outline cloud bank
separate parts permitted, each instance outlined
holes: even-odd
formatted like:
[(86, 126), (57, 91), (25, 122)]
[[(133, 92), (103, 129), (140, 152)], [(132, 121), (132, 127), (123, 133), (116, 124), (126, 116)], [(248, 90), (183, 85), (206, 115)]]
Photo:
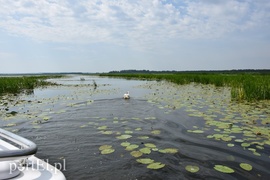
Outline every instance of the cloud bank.
[(94, 0), (81, 0), (75, 1), (57, 0), (26, 0), (10, 1), (0, 0), (0, 26), (2, 30), (12, 35), (19, 36), (28, 37), (37, 41), (46, 42), (87, 44), (96, 43), (109, 43), (136, 48), (140, 47), (144, 47), (170, 39), (213, 39), (223, 37), (230, 33), (247, 31), (256, 28), (265, 28), (269, 29), (270, 15), (270, 1), (266, 0), (255, 1), (251, 0), (239, 1), (241, 0), (186, 0), (182, 1), (172, 0)]

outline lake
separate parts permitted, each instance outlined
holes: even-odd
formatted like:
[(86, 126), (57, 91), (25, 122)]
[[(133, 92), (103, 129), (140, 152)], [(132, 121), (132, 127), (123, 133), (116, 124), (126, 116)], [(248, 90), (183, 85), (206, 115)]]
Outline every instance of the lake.
[[(3, 96), (1, 102), (0, 123), (1, 127), (34, 141), (38, 146), (38, 152), (36, 156), (47, 161), (51, 164), (57, 164), (68, 179), (268, 179), (270, 163), (270, 101), (250, 102), (237, 103), (230, 100), (230, 89), (226, 87), (220, 88), (209, 85), (190, 84), (186, 85), (177, 85), (162, 81), (150, 81), (103, 78), (95, 76), (86, 76), (70, 75), (64, 78), (49, 80), (62, 85), (36, 89), (32, 93), (14, 96)], [(123, 99), (123, 95), (126, 91), (130, 92), (131, 99)], [(94, 82), (98, 85), (95, 89)]]

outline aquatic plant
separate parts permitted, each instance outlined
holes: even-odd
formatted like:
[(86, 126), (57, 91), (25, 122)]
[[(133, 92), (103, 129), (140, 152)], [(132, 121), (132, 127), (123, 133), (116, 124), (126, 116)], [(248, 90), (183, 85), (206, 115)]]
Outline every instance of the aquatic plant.
[(260, 75), (262, 74), (233, 74), (201, 73), (185, 73), (163, 74), (128, 74), (118, 73), (120, 74), (114, 73), (109, 73), (105, 74), (100, 74), (100, 76), (105, 76), (132, 79), (155, 80), (159, 81), (164, 80), (178, 84), (182, 84), (180, 85), (191, 83), (191, 82), (203, 84), (212, 84), (218, 87), (226, 86), (231, 88), (231, 95), (232, 99), (240, 101), (245, 100), (249, 101), (258, 100), (263, 100), (270, 99), (270, 75), (268, 74)]
[(49, 85), (55, 84), (47, 81), (44, 81), (49, 78), (55, 78), (60, 76), (24, 76), (22, 77), (0, 77), (0, 95), (4, 93), (19, 93), (25, 91), (25, 92), (33, 90), (35, 87), (39, 87)]

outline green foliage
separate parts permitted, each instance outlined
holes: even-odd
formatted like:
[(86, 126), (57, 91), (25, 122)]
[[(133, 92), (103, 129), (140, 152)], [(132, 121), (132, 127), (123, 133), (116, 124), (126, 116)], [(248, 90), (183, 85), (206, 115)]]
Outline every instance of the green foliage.
[(119, 77), (123, 77), (128, 79), (132, 79), (157, 80), (157, 81), (164, 80), (172, 82), (178, 84), (187, 84), (192, 82), (196, 83), (207, 84), (212, 84), (219, 87), (226, 86), (231, 88), (231, 95), (232, 99), (240, 101), (245, 100), (249, 101), (258, 100), (265, 100), (270, 99), (270, 74), (256, 74), (252, 73), (238, 74), (240, 73), (235, 74), (229, 73), (231, 74), (213, 73), (163, 73), (153, 74), (149, 73), (145, 74), (134, 73), (130, 74), (118, 73), (110, 73), (106, 74), (101, 74), (101, 76)]
[(0, 95), (4, 93), (20, 93), (24, 91), (31, 90), (32, 90), (36, 87), (44, 86), (54, 84), (46, 81), (44, 80), (52, 77), (48, 76), (24, 76), (22, 77), (0, 77)]

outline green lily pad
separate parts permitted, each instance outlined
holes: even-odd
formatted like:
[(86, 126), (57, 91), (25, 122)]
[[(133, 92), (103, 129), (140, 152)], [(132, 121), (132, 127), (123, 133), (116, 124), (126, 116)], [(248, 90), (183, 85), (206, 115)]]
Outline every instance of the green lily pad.
[(112, 153), (116, 150), (112, 149), (105, 149), (101, 151), (101, 155), (102, 153), (103, 155)]
[(128, 142), (123, 142), (122, 141), (121, 146), (126, 147), (130, 145), (130, 143)]
[(244, 140), (240, 139), (235, 139), (235, 142), (244, 142)]
[(155, 145), (151, 143), (145, 143), (144, 145), (147, 147), (152, 148), (156, 148), (156, 145)]
[(130, 154), (134, 157), (136, 158), (142, 156), (144, 154), (142, 152), (138, 151), (132, 151)]
[(150, 138), (147, 136), (139, 136), (138, 139), (140, 139), (144, 140)]
[(241, 146), (244, 147), (249, 147), (251, 145), (248, 143), (242, 143)]
[(137, 159), (136, 161), (143, 164), (150, 164), (154, 162), (155, 161), (149, 158), (140, 158), (142, 159)]
[(103, 150), (112, 148), (112, 146), (110, 145), (103, 145), (99, 147), (99, 150), (102, 151)]
[(227, 142), (232, 140), (232, 138), (230, 137), (223, 137), (221, 138), (222, 140)]
[(194, 130), (190, 132), (198, 134), (200, 133), (204, 133), (204, 131), (202, 130)]
[(125, 150), (130, 151), (131, 151), (139, 147), (139, 146), (135, 144), (130, 144), (132, 145), (127, 146)]
[(134, 130), (139, 131), (143, 130), (141, 129), (143, 128), (137, 128)]
[(161, 131), (159, 130), (154, 130), (150, 132), (153, 133), (151, 134), (157, 135), (161, 133)]
[(186, 170), (192, 173), (194, 173), (198, 172), (200, 168), (197, 166), (187, 165), (185, 168)]
[(215, 165), (214, 169), (220, 172), (225, 173), (234, 173), (234, 170), (226, 166), (220, 165)]
[(133, 132), (134, 131), (127, 130), (126, 129), (125, 134), (132, 134)]
[(165, 149), (159, 150), (159, 152), (164, 153), (168, 153), (173, 154), (178, 152), (178, 149), (174, 148), (167, 148)]
[(99, 130), (103, 130), (107, 129), (107, 126), (101, 126), (97, 128)]
[(235, 145), (231, 143), (227, 144), (228, 147), (234, 147)]
[(140, 148), (142, 149), (138, 150), (144, 154), (150, 154), (151, 152), (150, 148), (146, 147), (144, 148)]
[(240, 166), (241, 168), (247, 171), (251, 171), (252, 170), (252, 166), (249, 164), (245, 163), (241, 163)]
[(132, 137), (133, 136), (125, 134), (123, 135), (118, 136), (115, 138), (120, 139), (128, 139)]
[(160, 169), (166, 166), (164, 165), (166, 164), (163, 164), (159, 162), (154, 162), (156, 163), (152, 163), (147, 166), (148, 169)]

